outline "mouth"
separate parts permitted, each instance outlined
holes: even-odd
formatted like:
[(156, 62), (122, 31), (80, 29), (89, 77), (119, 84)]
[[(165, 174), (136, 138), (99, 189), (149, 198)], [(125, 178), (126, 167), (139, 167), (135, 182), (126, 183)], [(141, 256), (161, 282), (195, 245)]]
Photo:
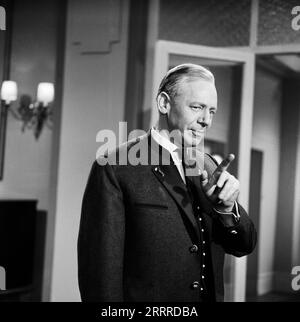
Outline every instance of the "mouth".
[(194, 138), (195, 137), (203, 137), (204, 133), (205, 135), (206, 129), (204, 128), (201, 130), (191, 130), (191, 132)]

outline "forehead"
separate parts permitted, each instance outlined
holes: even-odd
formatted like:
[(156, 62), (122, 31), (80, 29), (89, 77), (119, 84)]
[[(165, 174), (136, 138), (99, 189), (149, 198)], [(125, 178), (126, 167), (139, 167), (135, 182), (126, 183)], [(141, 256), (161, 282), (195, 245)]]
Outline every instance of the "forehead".
[(214, 83), (210, 81), (202, 79), (192, 79), (184, 78), (178, 83), (177, 92), (177, 96), (180, 96), (185, 99), (190, 100), (208, 100), (214, 105), (217, 100), (217, 93), (216, 88)]

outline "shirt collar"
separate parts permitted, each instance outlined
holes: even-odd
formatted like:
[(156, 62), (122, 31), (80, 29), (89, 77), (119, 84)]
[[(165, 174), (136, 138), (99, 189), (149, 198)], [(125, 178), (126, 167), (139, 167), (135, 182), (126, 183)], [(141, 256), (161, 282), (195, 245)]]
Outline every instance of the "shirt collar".
[(152, 127), (151, 130), (151, 135), (154, 140), (160, 145), (164, 148), (172, 155), (176, 155), (176, 156), (181, 162), (181, 153), (179, 147), (170, 141), (170, 140), (167, 136), (163, 135), (163, 132), (160, 133), (156, 128)]

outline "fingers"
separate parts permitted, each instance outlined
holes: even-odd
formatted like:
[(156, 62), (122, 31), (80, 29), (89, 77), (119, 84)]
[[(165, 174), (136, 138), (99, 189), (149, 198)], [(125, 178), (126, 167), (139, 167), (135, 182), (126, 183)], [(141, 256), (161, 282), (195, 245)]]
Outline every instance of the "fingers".
[(209, 180), (206, 189), (209, 190), (213, 185), (217, 184), (218, 181), (220, 177), (226, 170), (229, 166), (232, 161), (233, 161), (235, 157), (233, 154), (229, 154), (220, 164), (215, 170)]
[(218, 181), (213, 186), (209, 186), (209, 183), (207, 184), (208, 179), (207, 172), (203, 172), (200, 178), (201, 178), (202, 185), (207, 196), (214, 202), (214, 200), (223, 203), (229, 202), (232, 203), (236, 200), (239, 193), (240, 185), (238, 180), (234, 176), (230, 174), (226, 171), (223, 171), (219, 177)]
[(232, 154), (229, 154), (220, 164), (215, 170), (212, 175), (209, 184), (211, 185), (209, 186), (216, 184), (221, 174), (225, 171), (226, 171), (230, 164), (234, 159), (236, 157)]
[(234, 195), (239, 192), (239, 182), (234, 176), (230, 175), (227, 178), (225, 183), (221, 191), (218, 195), (218, 197), (221, 201), (225, 202), (226, 201), (231, 201)]
[(209, 179), (207, 171), (203, 171), (200, 177), (201, 184), (204, 192), (211, 202), (216, 206), (227, 211), (232, 208), (239, 194), (240, 185), (238, 180), (226, 170), (234, 159), (235, 158), (233, 154), (229, 154), (221, 163), (215, 170)]
[(225, 172), (225, 171), (221, 173), (217, 182), (217, 187), (222, 188), (225, 182), (228, 178), (228, 172)]
[(224, 202), (231, 201), (235, 198), (232, 198), (237, 194), (239, 193), (239, 189), (236, 187), (232, 187), (230, 188), (226, 191), (223, 193), (219, 194), (218, 198), (222, 201)]
[(216, 169), (215, 172), (221, 172), (226, 171), (230, 164), (235, 158), (234, 154), (229, 154), (220, 164)]
[(207, 189), (207, 185), (209, 180), (208, 179), (208, 174), (206, 170), (205, 170), (201, 173), (200, 178), (201, 184), (202, 186), (205, 190), (206, 194), (208, 197), (212, 196), (212, 195), (214, 192), (216, 185), (214, 185), (211, 187)]
[(208, 174), (206, 170), (205, 170), (201, 173), (200, 178), (200, 179), (202, 186), (205, 186), (208, 182)]

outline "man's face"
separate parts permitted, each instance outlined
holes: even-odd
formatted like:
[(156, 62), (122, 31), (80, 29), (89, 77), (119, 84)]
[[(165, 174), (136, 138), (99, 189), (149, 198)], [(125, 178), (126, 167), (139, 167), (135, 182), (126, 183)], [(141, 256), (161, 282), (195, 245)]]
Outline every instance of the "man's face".
[(213, 117), (217, 110), (217, 94), (215, 86), (213, 83), (202, 79), (192, 80), (183, 79), (179, 84), (177, 94), (175, 98), (171, 98), (171, 106), (168, 117), (169, 131), (175, 130), (179, 130), (184, 142), (185, 146), (197, 146), (203, 139), (207, 129), (211, 126)]

